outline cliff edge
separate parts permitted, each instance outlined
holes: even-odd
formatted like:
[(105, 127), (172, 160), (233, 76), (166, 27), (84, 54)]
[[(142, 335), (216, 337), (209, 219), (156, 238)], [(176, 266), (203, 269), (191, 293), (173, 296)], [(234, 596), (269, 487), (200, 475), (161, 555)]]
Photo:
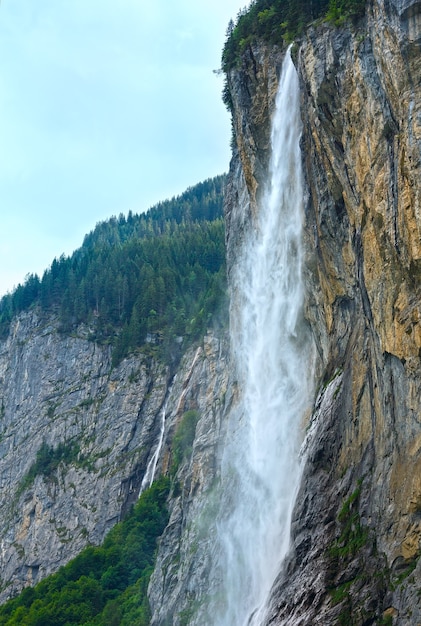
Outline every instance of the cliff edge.
[[(309, 428), (306, 467), (294, 514), (292, 552), (274, 587), (267, 624), (389, 624), (416, 625), (421, 621), (420, 585), (421, 521), (421, 358), (421, 209), (420, 205), (421, 91), (421, 6), (418, 1), (387, 2), (377, 1), (367, 3), (366, 17), (338, 28), (325, 22), (312, 25), (293, 51), (300, 77), (303, 126), (302, 150), (308, 193), (305, 208), (306, 274), (307, 295), (306, 314), (318, 349), (317, 382), (319, 390)], [(228, 73), (237, 146), (233, 161), (227, 207), (228, 259), (235, 259), (235, 247), (242, 230), (241, 196), (249, 195), (249, 211), (253, 211), (266, 165), (269, 121), (282, 50), (257, 44), (247, 47), (240, 66)]]

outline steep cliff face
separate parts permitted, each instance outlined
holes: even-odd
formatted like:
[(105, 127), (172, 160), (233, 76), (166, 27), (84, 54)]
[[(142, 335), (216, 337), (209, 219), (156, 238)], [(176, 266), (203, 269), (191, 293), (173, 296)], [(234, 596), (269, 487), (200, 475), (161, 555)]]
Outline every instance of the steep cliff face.
[[(421, 534), (421, 411), (420, 368), (421, 236), (420, 189), (421, 108), (420, 3), (383, 1), (368, 2), (367, 17), (356, 24), (338, 29), (325, 23), (311, 27), (294, 52), (301, 80), (303, 129), (302, 148), (308, 192), (305, 211), (307, 305), (306, 312), (318, 349), (318, 394), (308, 447), (306, 469), (294, 516), (292, 555), (273, 590), (269, 624), (359, 624), (380, 623), (395, 616), (398, 624), (419, 624), (421, 617), (419, 593)], [(255, 45), (244, 55), (241, 68), (231, 72), (229, 79), (233, 100), (238, 153), (234, 155), (227, 205), (228, 257), (232, 264), (247, 212), (254, 209), (267, 162), (269, 120), (281, 52)]]
[[(293, 50), (300, 78), (303, 127), (302, 148), (307, 194), (305, 201), (306, 315), (317, 349), (317, 398), (307, 426), (304, 474), (294, 513), (292, 550), (273, 588), (267, 623), (299, 625), (360, 624), (398, 624), (415, 626), (421, 622), (421, 398), (421, 209), (420, 205), (421, 93), (421, 4), (413, 0), (373, 0), (360, 23), (336, 28), (326, 23), (314, 24)], [(237, 402), (236, 378), (229, 365), (227, 338), (208, 333), (201, 345), (187, 351), (175, 372), (148, 356), (131, 357), (112, 370), (109, 349), (88, 341), (82, 331), (72, 338), (58, 334), (55, 324), (28, 312), (15, 320), (9, 339), (0, 345), (0, 512), (2, 600), (58, 568), (89, 542), (98, 543), (137, 496), (147, 467), (161, 440), (156, 472), (171, 473), (170, 521), (161, 539), (149, 591), (153, 625), (207, 624), (200, 607), (214, 591), (208, 576), (214, 538), (220, 464), (226, 423)], [(258, 210), (260, 195), (265, 185), (270, 154), (270, 123), (284, 49), (257, 44), (246, 48), (240, 67), (228, 74), (236, 142), (225, 201), (228, 274), (233, 272), (247, 221)], [(170, 444), (187, 411), (196, 410), (198, 418), (193, 444), (174, 464)], [(47, 446), (56, 464), (42, 465), (42, 450)]]
[[(198, 446), (207, 437), (202, 425), (214, 408), (213, 395), (223, 395), (224, 381), (223, 347), (219, 339), (208, 334), (202, 344), (187, 351), (175, 372), (152, 358), (140, 355), (127, 359), (117, 368), (111, 368), (110, 350), (87, 340), (81, 331), (80, 336), (67, 337), (58, 333), (54, 320), (44, 321), (34, 313), (27, 313), (14, 320), (9, 338), (0, 347), (1, 440), (0, 445), (0, 511), (2, 600), (13, 595), (23, 587), (36, 582), (72, 558), (88, 543), (98, 544), (138, 496), (146, 469), (160, 440), (165, 406), (165, 428), (162, 448), (157, 463), (157, 473), (163, 467), (168, 470), (170, 441), (183, 414), (190, 409), (198, 410)], [(199, 469), (197, 463), (191, 474), (191, 489), (195, 489)]]
[[(170, 511), (169, 523), (160, 540), (155, 569), (150, 582), (148, 594), (152, 612), (151, 625), (174, 625), (206, 622), (194, 621), (199, 606), (211, 591), (208, 575), (215, 529), (214, 520), (218, 505), (218, 477), (220, 450), (224, 422), (233, 400), (233, 390), (229, 383), (228, 343), (212, 337), (203, 351), (206, 357), (201, 368), (196, 368), (189, 387), (184, 390), (179, 397), (185, 407), (198, 409), (200, 415), (191, 452), (184, 457), (174, 477), (174, 486), (169, 503)], [(180, 417), (180, 408), (174, 412)]]

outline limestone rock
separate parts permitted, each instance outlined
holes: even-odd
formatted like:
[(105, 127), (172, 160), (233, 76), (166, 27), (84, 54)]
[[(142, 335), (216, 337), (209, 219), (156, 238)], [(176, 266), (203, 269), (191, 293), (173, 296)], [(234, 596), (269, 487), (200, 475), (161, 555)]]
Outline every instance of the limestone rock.
[[(421, 162), (421, 36), (419, 3), (414, 0), (375, 1), (367, 3), (366, 18), (338, 29), (324, 22), (312, 25), (299, 43), (296, 56), (301, 85), (303, 126), (302, 149), (308, 195), (305, 208), (306, 279), (307, 291), (306, 313), (318, 350), (317, 378), (320, 391), (312, 424), (319, 414), (308, 457), (294, 516), (292, 552), (273, 588), (267, 624), (375, 624), (391, 616), (395, 623), (415, 626), (421, 622), (420, 578), (421, 348), (420, 342), (421, 260), (420, 166)], [(255, 45), (247, 49), (240, 66), (229, 73), (236, 141), (226, 199), (228, 262), (229, 276), (236, 261), (245, 221), (252, 220), (267, 163), (269, 123), (283, 49)]]
[[(187, 351), (176, 372), (171, 371), (156, 360), (140, 354), (126, 359), (117, 368), (111, 369), (110, 348), (96, 344), (81, 336), (68, 337), (58, 333), (54, 320), (45, 321), (33, 312), (20, 315), (14, 320), (9, 338), (0, 344), (0, 540), (1, 600), (6, 599), (27, 585), (32, 585), (67, 562), (89, 543), (98, 544), (138, 497), (145, 470), (159, 440), (162, 410), (167, 403), (164, 444), (157, 465), (157, 473), (168, 461), (168, 451), (176, 422), (188, 408), (197, 408), (201, 414), (198, 430), (203, 432), (196, 445), (205, 447), (207, 433), (213, 426), (214, 394), (223, 394), (224, 364), (220, 339), (209, 334), (200, 345)], [(28, 480), (43, 444), (51, 452), (62, 447), (69, 455), (56, 466), (37, 470)], [(205, 460), (201, 465), (198, 452), (191, 489), (197, 489), (200, 481), (207, 481)]]

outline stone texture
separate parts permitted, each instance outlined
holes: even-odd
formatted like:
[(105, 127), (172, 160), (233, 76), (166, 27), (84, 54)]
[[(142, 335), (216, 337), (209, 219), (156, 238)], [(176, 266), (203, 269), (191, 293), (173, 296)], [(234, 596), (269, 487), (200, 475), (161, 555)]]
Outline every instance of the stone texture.
[[(171, 371), (155, 360), (140, 354), (126, 359), (115, 369), (111, 368), (110, 349), (87, 340), (81, 328), (80, 336), (69, 337), (59, 334), (53, 320), (44, 321), (31, 311), (14, 320), (9, 338), (0, 345), (0, 542), (1, 600), (7, 599), (28, 584), (33, 584), (65, 563), (89, 543), (98, 544), (137, 498), (147, 465), (159, 439), (163, 405), (167, 404), (164, 443), (158, 461), (158, 472), (168, 464), (170, 443), (177, 422), (185, 410), (196, 407), (201, 413), (195, 450), (205, 445), (207, 427), (204, 422), (212, 419), (216, 400), (211, 402), (213, 392), (219, 392), (224, 379), (221, 342), (212, 335), (206, 336), (201, 345), (187, 350), (176, 371)], [(43, 443), (53, 448), (76, 442), (81, 450), (69, 463), (62, 463), (49, 476), (37, 475), (31, 484), (25, 484), (25, 477), (36, 459), (37, 453)], [(196, 490), (201, 480), (206, 481), (205, 460), (201, 466), (197, 456), (190, 480), (192, 490)]]
[[(413, 0), (387, 2), (376, 0), (368, 4), (367, 16), (358, 23), (338, 29), (323, 23), (312, 25), (294, 53), (301, 83), (303, 128), (302, 151), (308, 194), (305, 211), (306, 277), (307, 292), (306, 313), (318, 350), (317, 379), (321, 391), (316, 406), (306, 466), (294, 515), (292, 552), (273, 589), (267, 624), (375, 624), (391, 617), (396, 624), (418, 625), (421, 621), (420, 587), (420, 478), (421, 409), (420, 376), (421, 228), (420, 195), (421, 102), (420, 5)], [(283, 50), (256, 45), (246, 51), (241, 66), (229, 74), (236, 141), (226, 199), (228, 271), (230, 275), (235, 265), (245, 223), (252, 220), (267, 165), (270, 118)]]
[(175, 487), (170, 502), (170, 521), (160, 540), (156, 566), (149, 587), (149, 598), (153, 614), (151, 625), (185, 624), (187, 616), (192, 617), (198, 602), (209, 591), (207, 577), (211, 552), (215, 509), (215, 491), (224, 407), (230, 406), (230, 392), (228, 388), (228, 377), (227, 344), (214, 337), (206, 337), (200, 361), (192, 375), (189, 388), (181, 391), (182, 409), (175, 410), (174, 421), (175, 426), (183, 411), (194, 409), (199, 410), (200, 418), (197, 424), (195, 438), (191, 454), (184, 459), (174, 478)]
[[(269, 624), (379, 624), (382, 617), (392, 616), (395, 623), (417, 625), (420, 621), (420, 514), (419, 499), (421, 406), (420, 317), (421, 288), (420, 259), (421, 231), (420, 196), (421, 103), (419, 34), (415, 34), (415, 21), (409, 28), (410, 2), (403, 8), (379, 1), (369, 4), (367, 18), (350, 29), (337, 30), (325, 25), (310, 29), (299, 50), (298, 65), (302, 85), (303, 151), (309, 195), (306, 211), (308, 316), (319, 350), (321, 384), (336, 371), (343, 372), (342, 388), (313, 444), (318, 452), (310, 454), (295, 513), (293, 555), (273, 590)], [(355, 532), (344, 539), (345, 525), (341, 518), (342, 507), (358, 492), (352, 511)], [(338, 541), (350, 545), (350, 553), (334, 551)], [(410, 3), (416, 13), (418, 4)]]

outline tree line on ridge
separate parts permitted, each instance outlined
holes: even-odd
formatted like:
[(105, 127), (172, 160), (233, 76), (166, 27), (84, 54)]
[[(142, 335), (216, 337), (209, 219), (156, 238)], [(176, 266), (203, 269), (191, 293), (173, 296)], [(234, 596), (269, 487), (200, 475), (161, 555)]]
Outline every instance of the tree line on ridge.
[(29, 275), (24, 283), (0, 300), (0, 337), (6, 338), (11, 321), (16, 314), (34, 307), (43, 314), (55, 314), (58, 318), (61, 332), (72, 333), (83, 323), (88, 330), (90, 339), (112, 345), (114, 365), (135, 349), (143, 346), (157, 352), (166, 359), (171, 358), (183, 342), (193, 340), (203, 333), (224, 301), (226, 289), (224, 227), (222, 214), (224, 174), (198, 184), (177, 197), (160, 203), (146, 213), (138, 215), (129, 212), (128, 216), (121, 215), (100, 223), (86, 236), (82, 246), (69, 257), (63, 256), (54, 260), (41, 278), (34, 274)]

